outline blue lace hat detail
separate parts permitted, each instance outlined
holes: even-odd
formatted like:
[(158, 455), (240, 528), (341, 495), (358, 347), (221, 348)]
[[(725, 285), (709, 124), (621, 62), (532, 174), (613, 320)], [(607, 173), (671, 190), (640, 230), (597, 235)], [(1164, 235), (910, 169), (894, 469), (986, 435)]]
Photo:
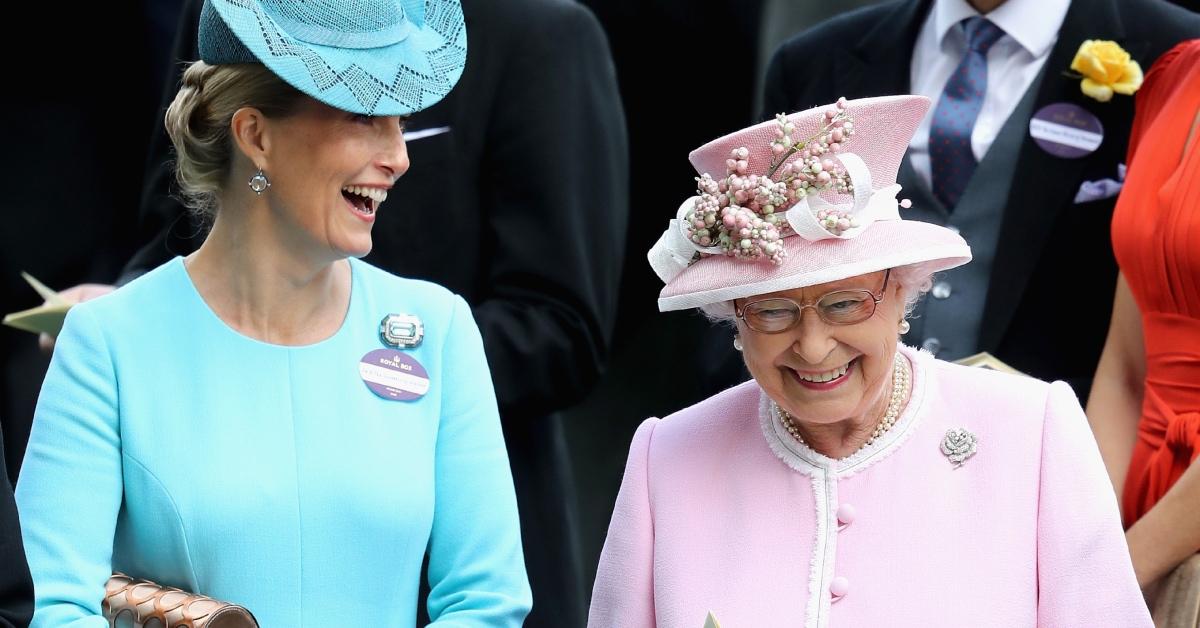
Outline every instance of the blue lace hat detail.
[(210, 64), (260, 62), (299, 91), (340, 110), (368, 115), (406, 115), (427, 108), (442, 99), (457, 82), (465, 66), (467, 43), (461, 4), (456, 0), (204, 0), (198, 36), (201, 59)]

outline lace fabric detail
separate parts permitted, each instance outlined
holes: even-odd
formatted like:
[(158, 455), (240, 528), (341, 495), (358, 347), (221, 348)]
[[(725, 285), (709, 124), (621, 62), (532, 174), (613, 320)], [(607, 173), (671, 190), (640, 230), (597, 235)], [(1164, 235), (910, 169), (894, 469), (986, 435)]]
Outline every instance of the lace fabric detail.
[[(270, 2), (269, 10), (257, 0), (223, 0), (219, 17), (206, 6), (201, 22), (201, 58), (210, 63), (262, 62), (305, 92), (310, 84), (317, 98), (341, 84), (352, 96), (357, 106), (326, 103), (370, 115), (381, 109), (381, 104), (391, 99), (409, 113), (428, 107), (442, 99), (456, 83), (466, 61), (466, 34), (461, 7), (457, 1), (429, 0), (423, 5), (410, 1), (406, 11), (394, 3), (379, 3), (362, 0), (335, 7), (333, 3), (303, 3)], [(251, 31), (259, 44), (248, 47), (234, 31)], [(388, 48), (401, 46), (407, 50), (395, 54)], [(317, 5), (326, 7), (318, 12)]]

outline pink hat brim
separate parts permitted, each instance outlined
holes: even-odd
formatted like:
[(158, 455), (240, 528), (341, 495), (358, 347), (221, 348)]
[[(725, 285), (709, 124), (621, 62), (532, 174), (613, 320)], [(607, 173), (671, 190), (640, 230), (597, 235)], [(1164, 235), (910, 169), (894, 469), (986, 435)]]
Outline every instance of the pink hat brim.
[(659, 310), (664, 312), (704, 306), (740, 298), (817, 285), (892, 268), (920, 265), (920, 270), (932, 273), (956, 267), (971, 261), (971, 251), (965, 240), (955, 232), (935, 224), (908, 220), (877, 221), (854, 239), (832, 239), (813, 242), (794, 236), (782, 239), (788, 257), (779, 266), (767, 260), (753, 261), (741, 260), (722, 255), (706, 256), (684, 270), (662, 289), (658, 302)]

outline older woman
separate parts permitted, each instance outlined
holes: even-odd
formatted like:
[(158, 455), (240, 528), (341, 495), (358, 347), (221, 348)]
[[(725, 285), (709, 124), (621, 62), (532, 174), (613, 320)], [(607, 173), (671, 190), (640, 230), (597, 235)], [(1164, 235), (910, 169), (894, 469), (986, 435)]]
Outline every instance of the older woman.
[(355, 259), (370, 252), (372, 224), (393, 183), (409, 166), (402, 133), (404, 116), (443, 97), (462, 73), (466, 42), (460, 7), (455, 0), (312, 2), (210, 0), (199, 27), (202, 60), (190, 66), (165, 120), (176, 148), (179, 183), (197, 209), (216, 214), (210, 234), (195, 255), (173, 260), (112, 294), (75, 306), (68, 317), (41, 394), (17, 496), (36, 593), (35, 626), (106, 626), (100, 615), (105, 582), (113, 569), (245, 605), (265, 627), (414, 625), (423, 558), (428, 556), (428, 610), (434, 625), (519, 627), (532, 604), (523, 566), (514, 494), (494, 397), (478, 331), (464, 300), (435, 285), (395, 277)]
[(1068, 386), (949, 364), (897, 344), (907, 309), (934, 272), (968, 262), (971, 253), (962, 238), (942, 227), (899, 219), (895, 174), (909, 139), (929, 105), (923, 97), (901, 96), (852, 101), (778, 118), (707, 144), (690, 156), (701, 174), (698, 187), (649, 256), (665, 285), (659, 309), (704, 308), (710, 315), (735, 321), (738, 346), (754, 379), (671, 416), (644, 421), (634, 438), (594, 589), (590, 625), (597, 628), (700, 627), (710, 611), (725, 628), (792, 626), (1150, 626), (1124, 545), (1115, 500), (1078, 402)]

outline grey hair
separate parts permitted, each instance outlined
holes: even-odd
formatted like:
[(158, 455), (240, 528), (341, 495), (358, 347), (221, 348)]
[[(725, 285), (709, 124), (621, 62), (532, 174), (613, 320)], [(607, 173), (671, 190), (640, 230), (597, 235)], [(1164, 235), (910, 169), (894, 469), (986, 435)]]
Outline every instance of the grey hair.
[[(891, 280), (899, 284), (905, 301), (903, 318), (907, 319), (912, 313), (920, 299), (932, 286), (934, 273), (930, 271), (922, 264), (912, 264), (891, 269)], [(733, 301), (723, 301), (706, 305), (699, 308), (706, 317), (713, 323), (735, 326), (736, 315)]]

